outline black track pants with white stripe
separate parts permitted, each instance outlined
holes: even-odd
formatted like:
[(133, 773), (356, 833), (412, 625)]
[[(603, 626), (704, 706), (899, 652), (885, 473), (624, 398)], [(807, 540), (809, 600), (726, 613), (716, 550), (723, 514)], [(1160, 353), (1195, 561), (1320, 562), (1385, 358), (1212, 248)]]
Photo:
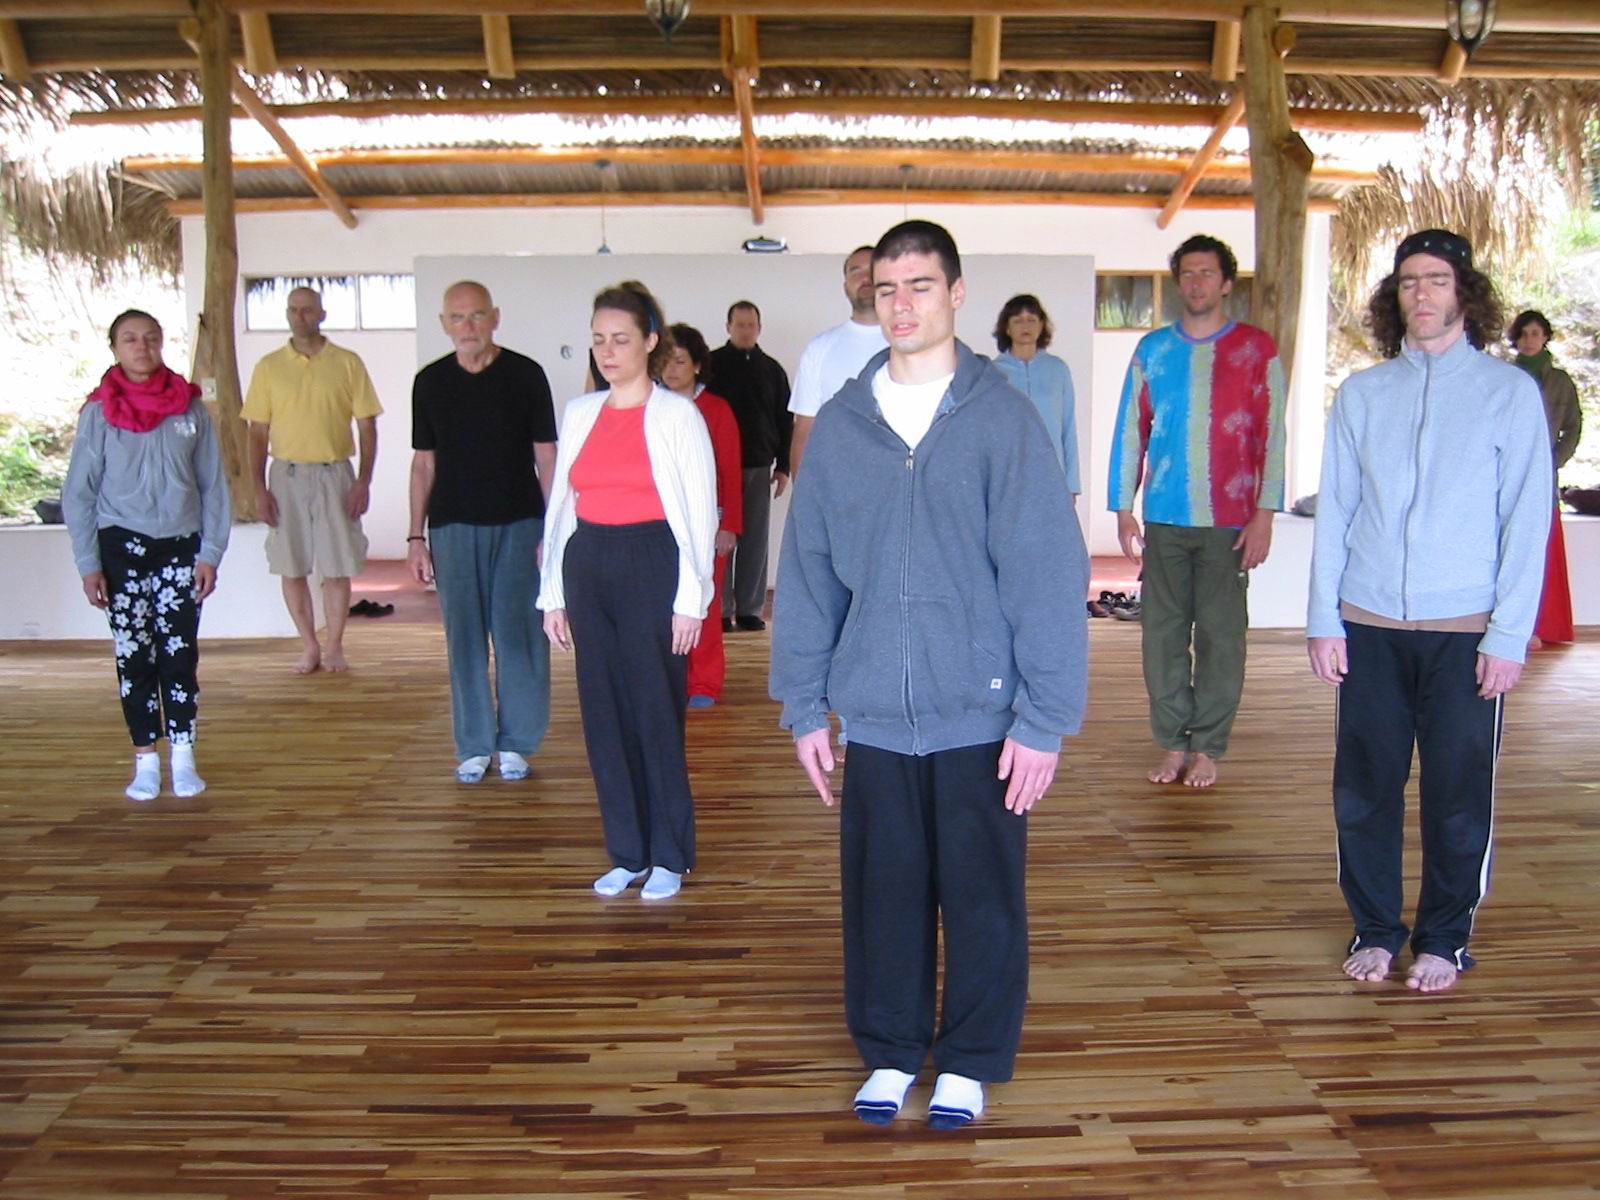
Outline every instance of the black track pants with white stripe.
[(1339, 690), (1333, 794), (1338, 840), (1338, 879), (1356, 928), (1350, 948), (1379, 947), (1397, 954), (1408, 938), (1403, 916), (1402, 871), (1405, 793), (1415, 745), (1420, 763), (1421, 886), (1411, 941), (1413, 952), (1438, 955), (1465, 969), (1473, 964), (1466, 950), (1477, 908), (1488, 891), (1494, 812), (1494, 787), (1504, 699), (1480, 699), (1475, 674), (1480, 634), (1387, 629), (1351, 623), (1347, 625), (1349, 672)]

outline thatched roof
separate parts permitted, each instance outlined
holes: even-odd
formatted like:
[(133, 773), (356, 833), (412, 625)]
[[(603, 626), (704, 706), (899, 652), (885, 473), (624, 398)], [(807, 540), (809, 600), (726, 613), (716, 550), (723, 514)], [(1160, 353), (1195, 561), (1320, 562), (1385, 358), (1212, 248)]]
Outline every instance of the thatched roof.
[[(493, 195), (736, 196), (753, 183), (730, 153), (741, 146), (732, 97), (735, 64), (753, 66), (753, 129), (768, 157), (755, 180), (770, 199), (806, 192), (865, 194), (906, 187), (951, 193), (1165, 196), (1175, 173), (1149, 156), (1191, 157), (1209, 127), (1114, 126), (1117, 109), (1074, 124), (949, 115), (965, 104), (1084, 102), (1215, 107), (1236, 89), (1227, 65), (1230, 0), (1036, 4), (1036, 16), (991, 18), (934, 0), (873, 0), (857, 4), (765, 0), (754, 19), (729, 0), (695, 0), (691, 18), (665, 46), (632, 0), (496, 0), (491, 18), (434, 0), (222, 0), (239, 11), (234, 47), (264, 98), (281, 105), (331, 104), (346, 115), (375, 100), (457, 114), (446, 131), (400, 122), (378, 132), (311, 133), (309, 120), (290, 124), (313, 158), (345, 154), (323, 170), (332, 186), (353, 197)], [(1422, 219), (1465, 227), (1506, 261), (1536, 258), (1538, 221), (1551, 202), (1552, 179), (1575, 195), (1582, 183), (1586, 124), (1600, 121), (1600, 8), (1561, 0), (1500, 0), (1501, 22), (1456, 84), (1439, 81), (1450, 60), (1440, 2), (1392, 0), (1387, 17), (1342, 0), (1280, 0), (1299, 37), (1286, 62), (1291, 104), (1302, 110), (1421, 114), (1428, 124), (1424, 139), (1329, 133), (1313, 142), (1321, 162), (1367, 169), (1368, 181), (1337, 171), (1313, 182), (1313, 196), (1341, 203), (1339, 258), (1346, 278), (1361, 277), (1369, 240)], [(104, 262), (124, 251), (168, 266), (177, 254), (170, 208), (198, 195), (198, 123), (91, 140), (79, 114), (134, 110), (161, 118), (201, 101), (191, 52), (176, 27), (188, 0), (140, 0), (144, 16), (81, 16), (98, 6), (22, 4), (14, 21), (0, 0), (0, 35), (13, 28), (0, 106), (5, 211), (25, 243)], [(247, 202), (299, 201), (311, 191), (287, 165), (240, 163), (235, 186)], [(1238, 170), (1241, 128), (1194, 191), (1202, 201), (1249, 194)], [(587, 147), (588, 160), (456, 156), (452, 149)], [(619, 148), (681, 145), (704, 150), (696, 162), (626, 155)], [(503, 110), (553, 108), (596, 102), (532, 124)], [(899, 146), (925, 152), (908, 166), (874, 152)], [(351, 154), (386, 148), (431, 149), (430, 158)], [(464, 115), (465, 105), (500, 102), (499, 115)], [(611, 154), (616, 168), (599, 179), (592, 160)], [(236, 123), (236, 156), (248, 154), (246, 125)], [(869, 115), (889, 107), (903, 113), (897, 125)], [(820, 101), (836, 106), (823, 114), (794, 111)], [(40, 146), (64, 146), (57, 168)], [(984, 66), (983, 28), (995, 37)], [(136, 147), (142, 167), (124, 170)]]

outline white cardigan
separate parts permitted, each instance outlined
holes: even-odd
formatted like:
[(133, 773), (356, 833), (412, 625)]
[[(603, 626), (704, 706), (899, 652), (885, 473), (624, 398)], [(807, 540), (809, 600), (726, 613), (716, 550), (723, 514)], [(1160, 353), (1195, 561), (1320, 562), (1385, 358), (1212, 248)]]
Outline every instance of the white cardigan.
[[(646, 402), (644, 430), (653, 481), (678, 548), (679, 574), (672, 612), (703, 620), (713, 598), (714, 539), (718, 527), (713, 451), (707, 427), (693, 402), (656, 384)], [(568, 401), (560, 427), (557, 461), (544, 528), (544, 556), (537, 607), (546, 612), (565, 608), (563, 569), (565, 548), (577, 526), (576, 497), (570, 486), (570, 469), (598, 420), (609, 391), (586, 394)]]

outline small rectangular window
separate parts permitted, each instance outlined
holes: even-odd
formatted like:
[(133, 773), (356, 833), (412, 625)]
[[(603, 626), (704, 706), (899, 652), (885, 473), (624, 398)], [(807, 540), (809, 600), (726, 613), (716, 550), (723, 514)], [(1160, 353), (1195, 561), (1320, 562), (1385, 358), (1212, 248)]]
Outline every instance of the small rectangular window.
[[(1224, 312), (1229, 319), (1244, 322), (1249, 321), (1253, 276), (1242, 273), (1235, 278), (1232, 290), (1224, 300)], [(1184, 315), (1181, 293), (1175, 280), (1167, 275), (1161, 278), (1161, 319), (1163, 324), (1176, 323)]]
[(286, 310), (289, 293), (304, 286), (319, 293), (326, 315), (322, 328), (325, 332), (407, 329), (415, 328), (414, 277), (408, 274), (291, 275), (247, 278), (245, 282), (245, 328), (252, 332), (288, 332)]
[(1096, 328), (1106, 330), (1137, 330), (1154, 328), (1155, 314), (1155, 276), (1149, 274), (1103, 273), (1096, 276), (1095, 317)]

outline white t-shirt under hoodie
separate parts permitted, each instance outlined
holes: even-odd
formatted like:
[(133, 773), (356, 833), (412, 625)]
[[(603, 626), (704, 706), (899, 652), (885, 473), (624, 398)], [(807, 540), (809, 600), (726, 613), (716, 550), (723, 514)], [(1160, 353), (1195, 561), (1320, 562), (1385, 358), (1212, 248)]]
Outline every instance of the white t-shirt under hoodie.
[(954, 378), (954, 372), (926, 383), (902, 384), (892, 380), (886, 364), (874, 374), (872, 382), (873, 394), (885, 419), (897, 435), (913, 450), (929, 429), (938, 408)]

